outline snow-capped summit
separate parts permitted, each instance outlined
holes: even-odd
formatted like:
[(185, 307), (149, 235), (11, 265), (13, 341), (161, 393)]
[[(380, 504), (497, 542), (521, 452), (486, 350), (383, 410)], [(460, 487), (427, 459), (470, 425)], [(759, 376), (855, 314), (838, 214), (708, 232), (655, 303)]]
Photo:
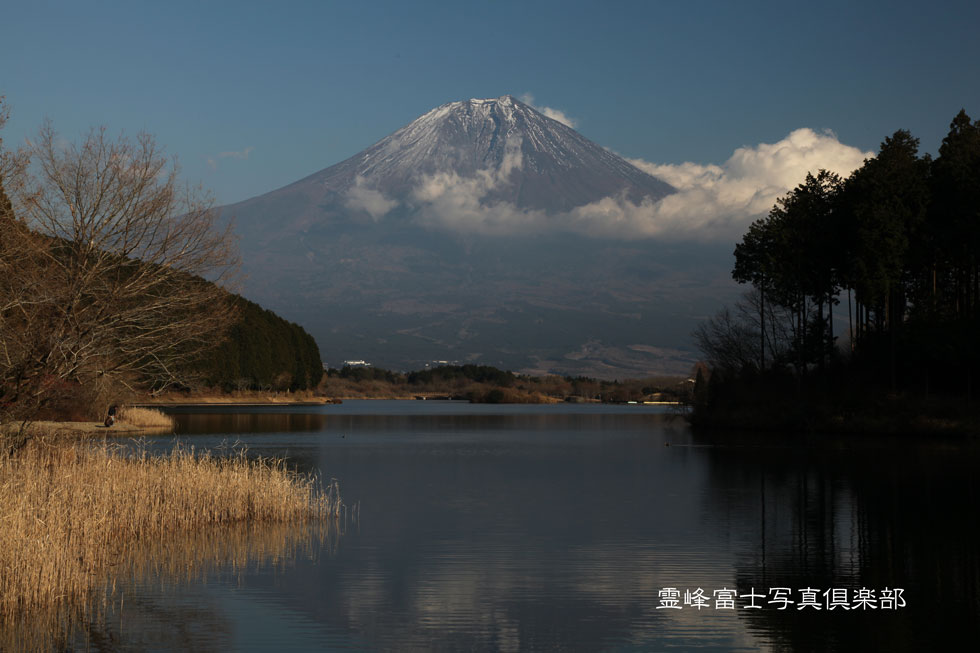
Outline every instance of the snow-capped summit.
[[(511, 95), (452, 102), (436, 107), (358, 154), (285, 187), (222, 209), (233, 220), (240, 239), (247, 296), (306, 326), (330, 359), (364, 359), (398, 369), (417, 369), (432, 359), (455, 359), (507, 368), (619, 377), (688, 370), (690, 362), (682, 352), (676, 362), (666, 348), (685, 342), (691, 326), (663, 311), (663, 294), (690, 285), (670, 273), (669, 252), (647, 241), (633, 241), (609, 207), (648, 207), (674, 189)], [(591, 233), (609, 234), (611, 228), (621, 239), (593, 239)]]
[(300, 193), (322, 208), (335, 203), (338, 210), (351, 209), (346, 195), (353, 187), (410, 210), (422, 184), (436, 174), (454, 175), (462, 180), (492, 174), (495, 181), (480, 200), (484, 203), (509, 202), (517, 208), (561, 212), (611, 196), (624, 196), (638, 203), (644, 196), (656, 200), (674, 191), (670, 185), (644, 172), (560, 122), (547, 117), (509, 94), (496, 98), (455, 101), (435, 108), (354, 156), (269, 195)]

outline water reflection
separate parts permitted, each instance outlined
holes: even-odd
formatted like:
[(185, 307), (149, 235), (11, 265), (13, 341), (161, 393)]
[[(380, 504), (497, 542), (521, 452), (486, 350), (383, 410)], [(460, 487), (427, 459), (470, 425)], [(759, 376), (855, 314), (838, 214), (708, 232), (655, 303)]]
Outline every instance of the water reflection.
[[(716, 447), (705, 450), (710, 469), (709, 505), (717, 519), (734, 522), (742, 542), (734, 565), (739, 587), (769, 587), (776, 584), (797, 588), (885, 588), (904, 588), (908, 606), (899, 612), (811, 614), (795, 610), (768, 613), (746, 612), (752, 632), (762, 632), (790, 650), (837, 650), (856, 647), (881, 650), (935, 650), (980, 637), (980, 557), (975, 544), (980, 533), (980, 523), (976, 516), (978, 455), (974, 445), (912, 441), (854, 441), (850, 440), (794, 441), (795, 447)], [(722, 434), (708, 438), (717, 443), (732, 442)]]
[(285, 432), (290, 433), (319, 431), (324, 429), (327, 419), (327, 415), (303, 413), (252, 413), (245, 412), (232, 414), (210, 413), (174, 413), (177, 424), (176, 432), (180, 434), (206, 434), (210, 433), (245, 434), (276, 432)]
[(220, 599), (200, 590), (210, 585), (241, 586), (247, 578), (259, 574), (278, 578), (298, 565), (318, 564), (321, 559), (335, 555), (340, 543), (340, 529), (331, 522), (322, 523), (242, 525), (213, 527), (151, 541), (137, 542), (119, 552), (120, 557), (106, 581), (86, 605), (61, 606), (46, 612), (25, 614), (13, 623), (0, 623), (0, 650), (65, 650), (69, 649), (118, 651), (169, 650), (228, 650), (238, 628), (234, 619), (225, 616), (225, 607)]
[[(886, 441), (788, 441), (779, 438), (692, 434), (663, 415), (625, 412), (518, 412), (432, 413), (406, 405), (381, 406), (377, 413), (231, 415), (181, 416), (180, 431), (198, 447), (212, 446), (235, 433), (259, 456), (287, 452), (292, 463), (338, 478), (348, 502), (361, 501), (363, 518), (324, 556), (301, 554), (277, 571), (247, 568), (230, 582), (190, 583), (184, 593), (216, 616), (214, 630), (237, 649), (262, 648), (251, 633), (304, 647), (360, 646), (385, 649), (571, 649), (840, 650), (865, 645), (868, 649), (929, 650), (978, 632), (978, 576), (976, 446)], [(658, 610), (661, 588), (763, 588), (905, 587), (908, 607), (896, 612), (734, 611)], [(155, 446), (168, 447), (173, 440), (158, 438)], [(160, 600), (147, 589), (144, 601)], [(249, 436), (243, 424), (258, 426)]]

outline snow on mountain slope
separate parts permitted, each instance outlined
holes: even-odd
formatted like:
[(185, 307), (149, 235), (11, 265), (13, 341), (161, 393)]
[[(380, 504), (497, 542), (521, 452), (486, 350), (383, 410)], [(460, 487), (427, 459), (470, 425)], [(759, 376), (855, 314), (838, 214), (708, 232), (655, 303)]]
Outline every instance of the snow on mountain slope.
[[(269, 194), (231, 206), (229, 210), (248, 223), (265, 218), (249, 209), (274, 196), (279, 203), (291, 195), (307, 205), (300, 227), (307, 225), (317, 211), (328, 220), (367, 214), (374, 221), (387, 214), (416, 215), (448, 189), (473, 196), (465, 198), (485, 207), (503, 203), (515, 209), (559, 213), (609, 197), (623, 197), (637, 203), (645, 197), (655, 201), (674, 191), (670, 185), (642, 171), (563, 124), (545, 116), (509, 95), (494, 99), (474, 99), (445, 104), (430, 111), (356, 155)], [(246, 224), (247, 228), (261, 228), (261, 224)]]
[[(647, 195), (657, 200), (673, 190), (669, 185), (636, 168), (623, 159), (590, 141), (563, 124), (548, 118), (509, 95), (494, 99), (475, 99), (447, 104), (432, 110), (348, 161), (320, 173), (321, 183), (336, 180), (341, 170), (350, 184), (350, 171), (373, 182), (379, 190), (393, 192), (421, 176), (451, 171), (462, 177), (469, 177), (483, 170), (499, 170), (505, 163), (508, 145), (516, 143), (519, 148), (521, 177), (536, 176), (538, 181), (549, 176), (556, 179), (563, 175), (593, 178), (590, 194), (579, 193), (582, 204), (615, 194), (624, 189), (637, 196)], [(511, 184), (511, 199), (519, 207), (552, 210), (570, 208), (569, 199), (542, 195), (526, 197), (514, 192), (531, 182), (525, 179)]]
[[(454, 102), (437, 107), (356, 155), (287, 186), (222, 209), (223, 215), (234, 217), (247, 276), (243, 294), (304, 325), (318, 340), (324, 360), (363, 359), (387, 366), (413, 370), (434, 359), (478, 362), (516, 369), (624, 376), (686, 371), (693, 358), (687, 347), (691, 313), (703, 313), (715, 302), (718, 288), (692, 296), (694, 277), (710, 274), (729, 284), (727, 269), (717, 270), (674, 246), (634, 236), (625, 226), (627, 237), (593, 238), (590, 226), (616, 220), (601, 210), (606, 202), (652, 204), (675, 191), (671, 186), (510, 96)], [(579, 207), (599, 207), (583, 218)]]

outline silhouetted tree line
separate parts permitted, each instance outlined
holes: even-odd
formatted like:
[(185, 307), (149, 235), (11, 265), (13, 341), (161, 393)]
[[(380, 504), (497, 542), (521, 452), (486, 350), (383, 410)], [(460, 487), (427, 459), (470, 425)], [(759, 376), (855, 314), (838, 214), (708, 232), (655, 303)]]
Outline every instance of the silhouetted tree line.
[(346, 365), (339, 369), (331, 368), (327, 371), (328, 377), (340, 378), (357, 382), (372, 381), (383, 381), (389, 383), (404, 383), (405, 379), (405, 374), (386, 369), (369, 366), (354, 366)]
[(263, 390), (292, 391), (312, 389), (318, 385), (323, 375), (323, 368), (317, 343), (303, 328), (250, 301), (236, 295), (230, 298), (238, 314), (238, 318), (228, 331), (226, 340), (198, 361), (199, 376), (204, 384), (226, 390)]
[(978, 363), (980, 324), (980, 125), (961, 110), (953, 121), (936, 158), (918, 153), (919, 141), (903, 129), (884, 139), (879, 151), (846, 179), (822, 169), (779, 200), (767, 216), (753, 223), (736, 247), (733, 278), (753, 288), (734, 308), (727, 308), (700, 326), (694, 335), (715, 372), (727, 377), (768, 374), (818, 377), (832, 366), (889, 390), (939, 391), (972, 395), (974, 369)]
[(442, 365), (437, 367), (403, 373), (370, 366), (345, 366), (339, 370), (332, 368), (327, 372), (329, 376), (360, 382), (367, 381), (382, 381), (394, 384), (406, 384), (412, 386), (425, 386), (437, 384), (450, 384), (455, 381), (470, 381), (506, 387), (512, 386), (518, 377), (511, 372), (501, 370), (491, 366), (466, 364), (462, 366), (450, 365)]
[[(595, 401), (616, 402), (639, 401), (651, 399), (669, 401), (690, 401), (691, 384), (679, 377), (662, 377), (617, 381), (601, 380), (583, 376), (534, 376), (518, 374), (491, 366), (468, 364), (464, 365), (446, 365), (409, 372), (401, 372), (369, 366), (345, 366), (339, 369), (329, 368), (323, 389), (327, 394), (340, 393), (360, 387), (369, 396), (408, 393), (428, 394), (437, 393), (459, 399), (489, 403), (525, 403), (551, 399), (565, 399), (571, 401)], [(349, 383), (330, 386), (332, 380)]]
[(408, 373), (406, 381), (411, 385), (426, 384), (464, 380), (490, 384), (501, 387), (512, 387), (517, 377), (511, 372), (501, 370), (491, 366), (466, 364), (462, 366), (442, 366)]

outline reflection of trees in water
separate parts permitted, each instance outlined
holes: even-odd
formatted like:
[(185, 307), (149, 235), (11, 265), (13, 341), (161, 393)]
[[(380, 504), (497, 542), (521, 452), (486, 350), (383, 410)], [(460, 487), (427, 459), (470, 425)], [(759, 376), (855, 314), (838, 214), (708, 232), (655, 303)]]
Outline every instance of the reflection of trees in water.
[(222, 433), (236, 433), (247, 434), (277, 432), (298, 432), (323, 430), (327, 416), (322, 414), (304, 413), (276, 413), (224, 412), (222, 413), (173, 413), (177, 426), (177, 432), (183, 434)]
[[(125, 551), (110, 580), (87, 604), (22, 615), (16, 622), (0, 624), (0, 651), (61, 649), (130, 650), (160, 649), (205, 651), (227, 649), (233, 629), (213, 599), (205, 602), (195, 594), (195, 601), (189, 602), (182, 597), (185, 586), (206, 581), (239, 584), (247, 573), (262, 571), (278, 574), (294, 567), (297, 560), (315, 561), (322, 555), (333, 556), (338, 549), (341, 533), (335, 524), (328, 522), (303, 524), (236, 525), (212, 528), (136, 544)], [(152, 591), (142, 592), (141, 587), (152, 587)]]
[(601, 429), (610, 433), (624, 426), (648, 425), (652, 422), (661, 425), (671, 420), (670, 415), (632, 414), (521, 414), (366, 414), (304, 413), (275, 410), (268, 412), (250, 412), (246, 409), (227, 407), (215, 412), (171, 413), (176, 421), (178, 434), (243, 434), (326, 431), (340, 435), (401, 433), (405, 431), (454, 434), (471, 432), (482, 434), (488, 431), (555, 431), (580, 432)]
[(843, 648), (874, 650), (938, 650), (944, 641), (971, 641), (980, 636), (980, 556), (976, 545), (980, 530), (975, 510), (978, 494), (976, 450), (900, 441), (876, 443), (806, 443), (754, 440), (723, 434), (715, 441), (738, 445), (710, 448), (707, 458), (711, 463), (709, 508), (714, 518), (736, 516), (739, 526), (736, 577), (742, 594), (754, 586), (759, 594), (777, 586), (793, 588), (797, 602), (802, 588), (871, 588), (904, 588), (908, 606), (897, 611), (787, 610), (739, 610), (750, 630), (789, 650), (835, 650)]

